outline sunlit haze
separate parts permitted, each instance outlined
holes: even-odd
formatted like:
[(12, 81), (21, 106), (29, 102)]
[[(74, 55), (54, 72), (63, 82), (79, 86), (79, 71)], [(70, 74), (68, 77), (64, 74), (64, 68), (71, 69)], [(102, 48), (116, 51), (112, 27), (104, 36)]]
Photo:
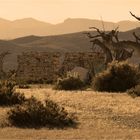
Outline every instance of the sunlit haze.
[(44, 21), (52, 23), (57, 23), (61, 22), (67, 18), (83, 18), (98, 19), (103, 18), (103, 20), (110, 21), (114, 21), (114, 22), (122, 20), (133, 20), (133, 17), (130, 16), (129, 11), (133, 11), (135, 14), (139, 16), (140, 12), (140, 0), (0, 0), (0, 17), (3, 18), (7, 19), (12, 20), (30, 17), (38, 19)]

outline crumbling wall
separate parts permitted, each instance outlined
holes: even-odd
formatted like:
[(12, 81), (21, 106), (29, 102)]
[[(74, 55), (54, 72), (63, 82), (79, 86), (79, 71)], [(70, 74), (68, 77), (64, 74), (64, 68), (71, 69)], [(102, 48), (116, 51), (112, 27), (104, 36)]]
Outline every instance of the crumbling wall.
[(18, 61), (17, 78), (19, 78), (25, 80), (32, 80), (34, 81), (42, 79), (47, 79), (49, 81), (53, 80), (51, 79), (56, 79), (57, 73), (58, 68), (59, 70), (59, 61), (60, 53), (39, 53), (35, 52), (33, 53), (23, 53), (23, 54), (18, 56), (17, 61)]
[(9, 54), (11, 54), (7, 51), (0, 53), (0, 79), (5, 78), (6, 74), (3, 69), (4, 58)]
[(95, 70), (95, 72), (99, 70), (98, 69), (102, 66), (103, 66), (104, 60), (104, 55), (100, 53), (88, 52), (70, 52), (65, 54), (65, 58), (62, 66), (60, 70), (64, 71), (63, 72), (63, 73), (67, 73), (66, 72), (71, 70), (75, 67), (77, 66), (82, 67), (87, 69), (91, 69), (93, 66)]
[(78, 66), (90, 69), (91, 64), (95, 66), (95, 67), (99, 67), (99, 65), (103, 64), (104, 57), (103, 54), (99, 54), (91, 52), (71, 52), (63, 54), (62, 54), (58, 52), (32, 52), (28, 53), (23, 53), (23, 54), (18, 56), (18, 62), (17, 77), (18, 79), (29, 80), (33, 80), (45, 79), (48, 81), (53, 81), (57, 79), (60, 74), (65, 73), (68, 71), (72, 70), (74, 67)]

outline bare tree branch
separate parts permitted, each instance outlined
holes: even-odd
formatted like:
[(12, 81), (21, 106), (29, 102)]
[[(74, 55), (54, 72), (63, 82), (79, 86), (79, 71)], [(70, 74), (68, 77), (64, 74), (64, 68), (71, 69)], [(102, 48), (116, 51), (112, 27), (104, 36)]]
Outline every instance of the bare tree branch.
[(130, 11), (130, 14), (135, 18), (140, 21), (140, 17), (139, 17), (135, 15)]
[(136, 43), (139, 43), (140, 39), (136, 34), (137, 33), (133, 32), (133, 36), (135, 37), (136, 41)]
[(113, 59), (112, 56), (110, 49), (106, 46), (105, 47), (104, 42), (103, 44), (100, 40), (96, 39), (91, 41), (92, 43), (93, 41), (93, 45), (98, 45), (103, 51), (106, 56), (105, 63), (106, 65), (111, 62), (112, 62)]
[[(120, 27), (117, 27), (109, 32), (102, 31), (99, 29), (95, 27), (90, 27), (90, 29), (95, 29), (97, 31), (98, 35), (92, 36), (90, 32), (85, 34), (90, 38), (90, 42), (92, 42), (92, 49), (95, 53), (97, 49), (97, 47), (99, 51), (96, 53), (103, 51), (103, 53), (104, 53), (106, 57), (105, 58), (105, 65), (106, 65), (114, 60), (121, 61), (127, 60), (128, 58), (132, 57), (134, 50), (130, 51), (129, 51), (124, 47), (130, 45), (129, 41), (125, 42), (119, 41), (118, 35), (119, 33), (118, 28)], [(140, 41), (140, 38), (134, 34), (134, 35), (137, 40), (137, 42)], [(132, 43), (139, 44), (135, 42), (134, 42)]]
[(97, 38), (102, 36), (100, 35), (98, 35), (92, 36), (92, 34), (88, 32), (85, 32), (87, 33), (83, 33), (85, 34), (90, 38)]
[(89, 29), (95, 29), (99, 34), (103, 34), (102, 33), (98, 28), (94, 27), (90, 27)]

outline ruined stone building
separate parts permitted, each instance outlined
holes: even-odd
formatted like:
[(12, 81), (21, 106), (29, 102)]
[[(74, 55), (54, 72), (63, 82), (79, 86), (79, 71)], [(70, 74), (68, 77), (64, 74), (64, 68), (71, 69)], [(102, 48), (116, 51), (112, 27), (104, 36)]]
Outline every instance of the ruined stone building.
[(3, 69), (3, 62), (5, 57), (9, 54), (11, 54), (7, 51), (0, 53), (0, 78), (4, 78), (5, 74), (4, 70)]
[(51, 79), (56, 79), (57, 74), (57, 70), (58, 70), (60, 66), (59, 64), (59, 60), (60, 54), (58, 53), (40, 53), (37, 52), (33, 53), (24, 53), (17, 58), (18, 64), (17, 74), (17, 78), (25, 80), (31, 80), (35, 81), (41, 79), (47, 79), (49, 81), (53, 80)]
[(101, 69), (99, 68), (103, 65), (104, 59), (104, 58), (103, 54), (99, 54), (91, 52), (70, 52), (63, 54), (62, 54), (59, 52), (54, 52), (50, 53), (46, 52), (32, 52), (28, 53), (23, 53), (20, 55), (19, 55), (17, 59), (18, 61), (17, 78), (19, 79), (28, 80), (35, 80), (44, 79), (48, 81), (53, 81), (57, 79), (62, 73), (64, 74), (69, 71), (73, 69), (74, 67), (79, 66), (88, 69), (90, 69), (90, 67), (96, 67), (96, 70)]

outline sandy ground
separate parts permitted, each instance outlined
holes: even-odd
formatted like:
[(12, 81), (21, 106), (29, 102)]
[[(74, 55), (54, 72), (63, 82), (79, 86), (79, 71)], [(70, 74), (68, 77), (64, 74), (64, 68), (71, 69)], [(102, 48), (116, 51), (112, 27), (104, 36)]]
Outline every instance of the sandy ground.
[[(25, 93), (26, 97), (30, 97), (32, 95), (36, 97), (41, 100), (48, 98), (53, 100), (58, 103), (66, 109), (69, 113), (73, 113), (77, 116), (78, 120), (78, 124), (77, 128), (58, 129), (54, 129), (50, 130), (46, 128), (36, 129), (24, 129), (12, 127), (8, 127), (0, 128), (0, 140), (16, 140), (20, 139), (29, 140), (140, 140), (140, 98), (132, 98), (124, 93), (102, 93), (90, 91), (56, 91), (49, 88), (35, 88), (31, 89), (19, 89), (20, 92)], [(6, 113), (9, 108), (0, 108), (0, 121), (4, 121)]]

